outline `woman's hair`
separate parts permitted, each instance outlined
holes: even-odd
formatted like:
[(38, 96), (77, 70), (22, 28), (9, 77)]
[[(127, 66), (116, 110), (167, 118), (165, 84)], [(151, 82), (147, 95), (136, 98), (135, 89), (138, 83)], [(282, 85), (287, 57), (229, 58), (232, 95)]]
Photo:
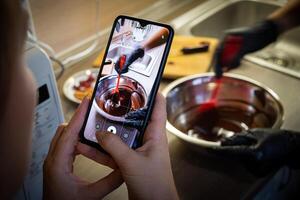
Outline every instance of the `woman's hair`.
[(10, 90), (11, 80), (14, 73), (17, 67), (20, 67), (20, 62), (21, 56), (23, 52), (24, 42), (26, 36), (27, 24), (27, 14), (23, 8), (20, 0), (0, 0), (0, 24), (1, 28), (0, 33), (0, 108), (1, 112), (0, 117), (0, 123), (1, 125), (3, 115), (6, 111), (6, 106)]

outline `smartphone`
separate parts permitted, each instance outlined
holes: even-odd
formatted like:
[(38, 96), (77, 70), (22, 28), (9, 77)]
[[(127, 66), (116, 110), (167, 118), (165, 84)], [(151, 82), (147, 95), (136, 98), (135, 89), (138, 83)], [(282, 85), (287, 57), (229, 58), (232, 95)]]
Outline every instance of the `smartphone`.
[(96, 139), (95, 133), (99, 131), (105, 134), (116, 134), (130, 147), (134, 149), (142, 145), (143, 135), (152, 112), (155, 98), (167, 59), (174, 33), (173, 29), (168, 25), (127, 16), (118, 16), (114, 22), (99, 73), (95, 86), (89, 107), (80, 135), (82, 142), (102, 150)]

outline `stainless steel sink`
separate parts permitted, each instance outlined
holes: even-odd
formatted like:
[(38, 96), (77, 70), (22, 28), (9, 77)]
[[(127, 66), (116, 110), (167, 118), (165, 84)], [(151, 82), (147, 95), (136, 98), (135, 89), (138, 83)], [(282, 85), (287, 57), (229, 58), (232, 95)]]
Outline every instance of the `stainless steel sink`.
[(232, 2), (227, 1), (224, 5), (220, 7), (221, 8), (216, 7), (215, 13), (211, 15), (204, 20), (200, 20), (191, 27), (191, 32), (193, 35), (214, 37), (221, 38), (224, 30), (232, 28), (246, 26), (251, 25), (258, 21), (263, 19), (279, 7), (280, 6), (261, 2), (253, 1), (240, 1)]
[[(175, 19), (172, 23), (179, 34), (185, 34), (199, 36), (215, 37), (221, 39), (225, 30), (227, 29), (251, 25), (263, 19), (275, 10), (284, 4), (285, 1), (273, 0), (262, 0), (258, 1), (252, 0), (228, 0), (226, 1), (212, 0), (195, 8), (186, 14)], [(277, 42), (270, 45), (264, 49), (256, 53), (247, 55), (245, 59), (260, 65), (266, 67), (300, 78), (300, 28), (292, 30), (278, 38)]]
[(258, 64), (265, 67), (276, 70), (295, 77), (300, 78), (300, 28), (296, 28), (286, 33), (279, 38), (276, 43), (273, 44), (258, 52), (246, 56), (246, 59), (250, 61)]

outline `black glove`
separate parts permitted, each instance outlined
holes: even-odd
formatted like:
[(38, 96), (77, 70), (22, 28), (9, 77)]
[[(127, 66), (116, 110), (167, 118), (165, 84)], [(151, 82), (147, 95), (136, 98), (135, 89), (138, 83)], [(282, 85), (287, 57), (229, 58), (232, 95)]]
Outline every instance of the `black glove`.
[(284, 165), (287, 165), (293, 168), (300, 168), (300, 133), (292, 131), (271, 129), (253, 129), (239, 133), (238, 133), (233, 136), (228, 138), (224, 138), (221, 142), (221, 146), (218, 152), (224, 155), (236, 158), (242, 161), (249, 170), (255, 174), (260, 176), (265, 175), (273, 171), (278, 169)]
[[(115, 65), (115, 70), (120, 74), (127, 73), (130, 65), (139, 58), (141, 58), (143, 57), (145, 53), (144, 49), (140, 47), (136, 47), (131, 53), (127, 54), (121, 55)], [(125, 61), (120, 71), (120, 63), (122, 62), (121, 59), (124, 59), (122, 56), (126, 56), (125, 57)]]
[(252, 27), (240, 28), (235, 29), (231, 29), (225, 32), (225, 36), (217, 48), (214, 57), (214, 70), (217, 77), (221, 77), (223, 72), (237, 67), (240, 65), (240, 61), (245, 54), (253, 52), (263, 48), (276, 40), (279, 34), (279, 28), (277, 24), (269, 20), (261, 22)]
[(144, 126), (144, 122), (147, 112), (147, 107), (143, 107), (145, 108), (141, 108), (134, 111), (132, 111), (126, 114), (125, 116), (126, 122), (125, 120), (124, 124), (127, 125), (134, 127), (138, 129), (142, 128), (143, 124)]

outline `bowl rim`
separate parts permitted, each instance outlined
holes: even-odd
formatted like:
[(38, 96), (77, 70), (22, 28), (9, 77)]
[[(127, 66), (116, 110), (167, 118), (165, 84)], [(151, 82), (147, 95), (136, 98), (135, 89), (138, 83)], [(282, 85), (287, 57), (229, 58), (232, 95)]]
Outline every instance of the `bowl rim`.
[[(284, 121), (285, 115), (283, 106), (280, 100), (279, 95), (267, 86), (257, 81), (242, 75), (231, 73), (224, 73), (223, 76), (237, 79), (251, 83), (259, 87), (264, 89), (266, 91), (273, 97), (277, 104), (279, 108), (279, 112), (281, 113), (281, 117), (277, 117), (275, 122), (272, 128), (280, 128)], [(200, 138), (196, 138), (189, 136), (176, 128), (167, 119), (166, 123), (166, 127), (167, 131), (185, 141), (199, 146), (206, 147), (217, 147), (221, 146), (221, 142), (216, 142), (204, 140)], [(181, 78), (177, 79), (169, 84), (163, 89), (162, 93), (165, 98), (167, 98), (167, 94), (173, 89), (182, 83), (191, 80), (198, 78), (206, 77), (210, 77), (216, 75), (212, 72), (206, 72), (208, 73), (204, 73), (186, 76)]]

